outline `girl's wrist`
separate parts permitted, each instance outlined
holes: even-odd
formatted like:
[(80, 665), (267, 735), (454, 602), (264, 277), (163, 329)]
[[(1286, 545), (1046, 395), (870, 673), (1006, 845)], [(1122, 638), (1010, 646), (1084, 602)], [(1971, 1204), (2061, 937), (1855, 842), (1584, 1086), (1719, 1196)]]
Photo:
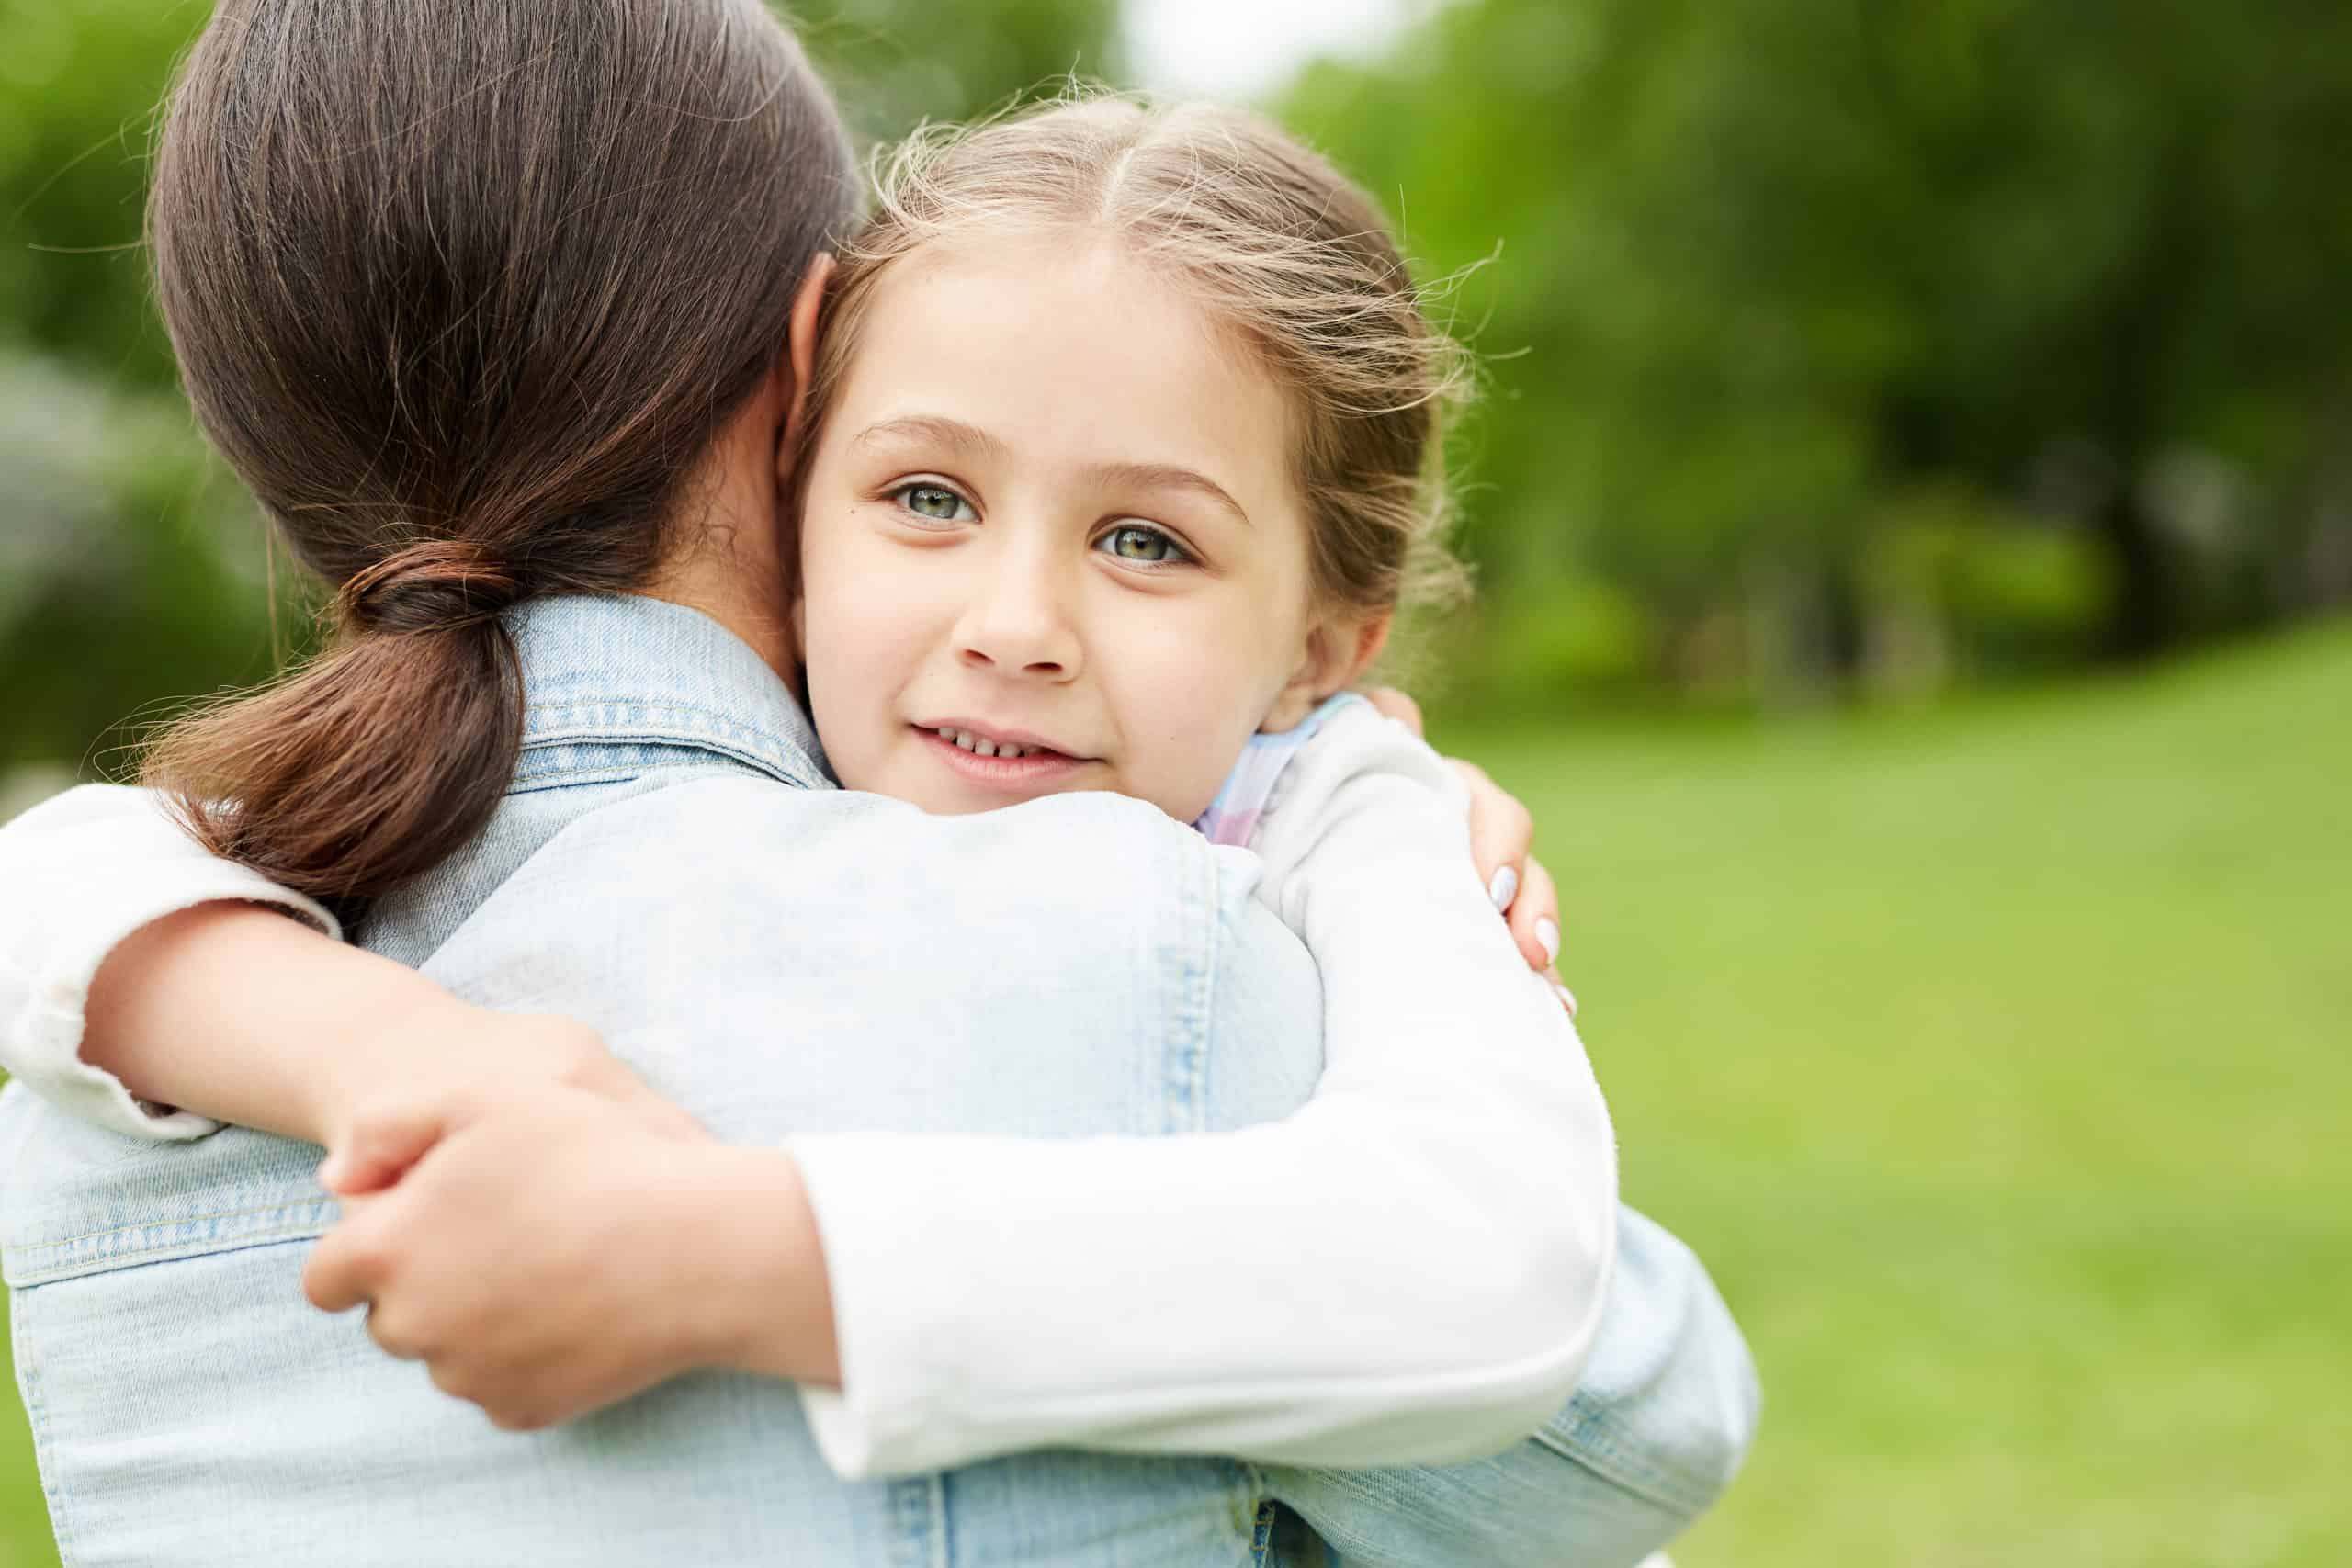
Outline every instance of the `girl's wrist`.
[(831, 1386), (842, 1380), (830, 1282), (815, 1218), (797, 1165), (785, 1150), (707, 1145), (695, 1147), (696, 1172), (682, 1190), (686, 1209), (673, 1231), (681, 1246), (675, 1256), (692, 1315), (686, 1328), (689, 1362)]
[(331, 1147), (348, 1130), (356, 1115), (390, 1094), (414, 1097), (439, 1089), (458, 1092), (507, 1080), (534, 1084), (580, 1081), (592, 1065), (609, 1065), (609, 1056), (593, 1031), (560, 1017), (503, 1013), (463, 1001), (412, 971), (400, 970), (400, 977), (379, 995), (356, 1000), (351, 1031), (321, 1053), (324, 1065), (308, 1085), (301, 1110), (307, 1126), (287, 1130)]

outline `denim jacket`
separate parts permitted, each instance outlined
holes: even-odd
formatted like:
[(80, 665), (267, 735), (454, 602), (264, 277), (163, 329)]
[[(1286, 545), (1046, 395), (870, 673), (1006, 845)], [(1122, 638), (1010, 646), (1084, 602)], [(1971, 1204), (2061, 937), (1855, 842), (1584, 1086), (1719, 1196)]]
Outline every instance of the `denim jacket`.
[[(924, 1475), (842, 1483), (826, 1465), (792, 1390), (741, 1375), (701, 1373), (553, 1432), (510, 1436), (375, 1350), (357, 1320), (316, 1314), (296, 1283), (306, 1246), (334, 1216), (310, 1176), (314, 1149), (237, 1128), (181, 1146), (139, 1143), (62, 1115), (14, 1089), (0, 1107), (0, 1224), (22, 1382), (60, 1547), (68, 1563), (804, 1562), (831, 1563), (1630, 1563), (1698, 1514), (1728, 1480), (1753, 1430), (1754, 1378), (1737, 1334), (1694, 1258), (1637, 1215), (1621, 1217), (1616, 1280), (1577, 1393), (1535, 1437), (1495, 1459), (1440, 1467), (1343, 1470), (1046, 1450)], [(927, 929), (876, 919), (876, 889), (857, 883), (889, 804), (831, 795), (801, 840), (766, 847), (765, 904), (726, 910), (730, 931), (760, 923), (775, 968), (723, 988), (711, 980), (713, 931), (535, 855), (560, 835), (574, 851), (616, 822), (673, 866), (666, 898), (746, 852), (710, 810), (729, 780), (817, 790), (827, 782), (807, 720), (748, 649), (695, 614), (647, 600), (566, 600), (532, 607), (516, 620), (529, 705), (523, 761), (492, 827), (473, 847), (373, 911), (359, 938), (490, 1005), (575, 1011), (722, 1135), (749, 1141), (802, 1128), (1139, 1135), (1246, 1125), (1285, 1114), (1314, 1089), (1320, 998), (1303, 951), (1236, 940), (1243, 918), (1158, 852), (1124, 802), (1084, 801), (993, 846), (1043, 891), (1047, 936), (1023, 968), (1018, 944), (956, 942), (988, 913), (964, 866), (940, 865), (930, 886), (895, 862), (886, 909), (955, 908)], [(587, 1000), (540, 956), (620, 921), (630, 973), (625, 997)], [(1107, 953), (1136, 956), (1072, 985), (1049, 942), (1054, 921), (1126, 932)], [(990, 1000), (1048, 994), (1042, 1027), (976, 1034)]]

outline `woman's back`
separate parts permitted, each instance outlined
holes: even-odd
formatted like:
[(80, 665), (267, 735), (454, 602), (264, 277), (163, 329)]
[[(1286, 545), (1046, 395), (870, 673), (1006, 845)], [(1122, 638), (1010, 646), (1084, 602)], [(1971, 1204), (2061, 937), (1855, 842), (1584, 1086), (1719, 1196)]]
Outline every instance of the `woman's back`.
[[(979, 818), (927, 818), (892, 803), (780, 782), (816, 766), (790, 726), (797, 712), (752, 655), (694, 613), (644, 600), (569, 600), (540, 606), (520, 637), (536, 702), (522, 771), (489, 831), (442, 872), (443, 897), (389, 900), (366, 933), (379, 951), (435, 947), (427, 971), (479, 1002), (577, 1012), (650, 1079), (731, 1142), (868, 1128), (1011, 1134), (1168, 1134), (1272, 1119), (1306, 1098), (1320, 1065), (1314, 969), (1295, 942), (1252, 941), (1272, 961), (1220, 971), (1214, 933), (1252, 915), (1247, 861), (1209, 848), (1147, 807), (1108, 796), (1072, 797)], [(914, 1481), (841, 1483), (825, 1464), (790, 1385), (718, 1373), (685, 1377), (590, 1419), (527, 1437), (505, 1434), (370, 1343), (357, 1316), (325, 1317), (302, 1301), (300, 1262), (335, 1212), (311, 1179), (314, 1147), (235, 1128), (190, 1145), (135, 1145), (16, 1093), (4, 1109), (6, 1269), (37, 1439), (63, 1550), (77, 1562), (300, 1561), (331, 1539), (338, 1562), (926, 1562), (952, 1530), (962, 1552), (1020, 1562), (1249, 1562), (1258, 1502), (1251, 1471), (1233, 1462), (1037, 1454)], [(1261, 1045), (1244, 1057), (1219, 1050), (1245, 1032)]]

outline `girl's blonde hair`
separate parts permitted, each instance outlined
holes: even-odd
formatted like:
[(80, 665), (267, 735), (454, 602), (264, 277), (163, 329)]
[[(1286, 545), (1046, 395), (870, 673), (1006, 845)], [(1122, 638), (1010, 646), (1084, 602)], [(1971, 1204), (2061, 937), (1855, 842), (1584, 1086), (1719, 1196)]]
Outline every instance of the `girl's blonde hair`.
[(1062, 228), (1115, 235), (1228, 326), (1280, 382), (1295, 418), (1295, 478), (1310, 520), (1312, 580), (1321, 603), (1373, 614), (1458, 595), (1466, 575), (1443, 547), (1450, 510), (1441, 447), (1444, 416), (1468, 386), (1466, 353), (1430, 321), (1383, 216), (1364, 191), (1267, 119), (1244, 111), (1197, 103), (1157, 108), (1120, 96), (1074, 96), (967, 128), (922, 130), (879, 162), (877, 209), (842, 250), (812, 379), (804, 462), (858, 344), (877, 281), (891, 264), (935, 243)]

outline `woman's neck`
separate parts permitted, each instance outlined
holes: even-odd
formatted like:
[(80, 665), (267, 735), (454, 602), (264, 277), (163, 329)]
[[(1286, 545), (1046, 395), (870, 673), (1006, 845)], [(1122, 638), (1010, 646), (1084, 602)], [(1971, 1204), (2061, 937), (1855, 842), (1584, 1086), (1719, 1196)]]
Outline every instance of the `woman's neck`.
[(680, 547), (643, 590), (649, 595), (706, 614), (744, 642), (788, 684), (798, 684), (798, 656), (790, 614), (790, 563), (786, 560), (777, 456), (785, 409), (784, 386), (775, 377), (714, 441), (689, 495)]
[[(752, 649), (786, 684), (798, 685), (798, 658), (782, 589), (783, 575), (771, 549), (763, 561), (746, 558), (747, 552), (729, 551), (723, 539), (714, 536), (706, 549), (662, 572), (643, 590), (649, 596), (692, 609), (712, 618)], [(763, 593), (753, 590), (773, 583), (774, 592)]]

